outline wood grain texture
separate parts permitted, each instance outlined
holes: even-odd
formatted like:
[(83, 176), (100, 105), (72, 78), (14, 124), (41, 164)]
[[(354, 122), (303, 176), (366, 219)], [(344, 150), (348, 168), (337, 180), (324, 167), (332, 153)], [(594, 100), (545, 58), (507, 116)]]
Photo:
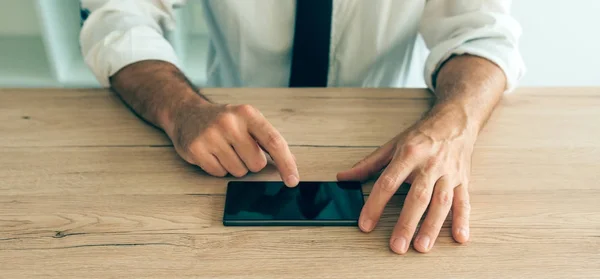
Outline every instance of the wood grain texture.
[[(446, 222), (436, 246), (430, 254), (424, 255), (412, 251), (406, 256), (392, 256), (387, 247), (390, 234), (402, 204), (403, 196), (393, 197), (377, 230), (367, 235), (352, 228), (308, 227), (290, 228), (247, 228), (221, 227), (223, 196), (156, 195), (112, 195), (99, 198), (95, 196), (13, 196), (0, 199), (1, 212), (13, 212), (2, 216), (0, 238), (0, 267), (8, 274), (33, 276), (40, 271), (70, 277), (78, 277), (87, 272), (88, 276), (104, 277), (115, 272), (137, 277), (163, 278), (170, 273), (180, 276), (218, 277), (225, 278), (247, 274), (254, 278), (280, 276), (283, 271), (291, 277), (326, 275), (330, 277), (351, 277), (365, 273), (379, 278), (409, 273), (426, 277), (438, 277), (446, 275), (476, 277), (483, 273), (498, 276), (520, 276), (527, 272), (545, 277), (564, 277), (575, 273), (584, 277), (597, 275), (598, 265), (584, 265), (600, 261), (598, 235), (600, 220), (600, 211), (588, 205), (596, 203), (597, 191), (583, 195), (577, 193), (560, 195), (561, 203), (556, 203), (558, 194), (527, 195), (481, 195), (473, 197), (472, 240), (468, 245), (457, 245), (450, 237), (449, 222)], [(309, 267), (312, 263), (326, 268), (319, 271)], [(359, 261), (360, 265), (347, 264)]]
[[(207, 94), (217, 102), (253, 104), (264, 114), (292, 145), (361, 146), (379, 146), (413, 123), (428, 107), (432, 100), (427, 91), (419, 89), (259, 89), (206, 89)], [(0, 146), (86, 146), (161, 145), (170, 144), (169, 140), (158, 130), (140, 121), (113, 94), (103, 90), (62, 91), (58, 90), (18, 90), (0, 89)], [(506, 96), (481, 135), (478, 144), (487, 146), (534, 147), (554, 147), (558, 146), (583, 147), (597, 146), (599, 137), (589, 137), (581, 131), (600, 131), (600, 121), (584, 121), (600, 119), (600, 88), (566, 88), (561, 89), (521, 89)]]
[[(228, 180), (240, 180), (233, 177), (225, 179), (208, 176), (202, 171), (179, 158), (172, 147), (47, 147), (41, 148), (29, 147), (0, 149), (0, 195), (39, 195), (92, 194), (96, 195), (127, 194), (159, 195), (164, 194), (224, 194)], [(472, 194), (532, 193), (557, 193), (573, 191), (583, 191), (600, 189), (600, 148), (526, 148), (484, 147), (480, 146), (475, 149), (471, 179)], [(350, 167), (376, 148), (348, 147), (291, 147), (296, 158), (302, 180), (336, 180), (336, 173)], [(246, 176), (241, 180), (281, 180), (275, 168), (271, 163), (262, 172)], [(365, 184), (365, 191), (369, 193), (376, 176)]]
[[(407, 188), (403, 188), (391, 201), (377, 229), (368, 235), (354, 228), (310, 227), (233, 228), (221, 225), (226, 179), (208, 177), (203, 172), (179, 159), (162, 133), (137, 119), (114, 95), (103, 90), (22, 90), (0, 89), (0, 278), (399, 278), (597, 278), (600, 271), (600, 120), (600, 88), (571, 88), (537, 89), (518, 89), (505, 98), (480, 136), (473, 159), (471, 191), (472, 203), (472, 240), (466, 245), (457, 245), (450, 236), (450, 220), (446, 221), (439, 240), (431, 253), (423, 254), (412, 251), (402, 257), (391, 253), (388, 247), (389, 236), (400, 212)], [(258, 107), (285, 136), (297, 158), (302, 180), (334, 180), (336, 172), (349, 167), (420, 117), (432, 100), (425, 90), (391, 89), (342, 89), (210, 89), (206, 91), (216, 102), (249, 103)], [(279, 180), (275, 168), (269, 167), (260, 173), (243, 178), (249, 180)], [(366, 195), (370, 192), (373, 180), (365, 184)]]

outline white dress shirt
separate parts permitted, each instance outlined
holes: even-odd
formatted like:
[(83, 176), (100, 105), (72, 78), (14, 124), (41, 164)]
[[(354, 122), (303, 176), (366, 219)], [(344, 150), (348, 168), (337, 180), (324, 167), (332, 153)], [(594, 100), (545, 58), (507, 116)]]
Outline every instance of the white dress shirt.
[[(432, 79), (442, 63), (453, 54), (467, 53), (484, 57), (498, 65), (504, 72), (508, 81), (506, 92), (511, 92), (525, 71), (518, 47), (518, 41), (521, 34), (520, 24), (510, 15), (511, 1), (501, 0), (333, 0), (328, 87), (407, 87), (417, 75), (433, 91)], [(206, 22), (210, 32), (210, 41), (207, 68), (207, 87), (288, 87), (294, 27), (295, 0), (203, 0)], [(124, 66), (142, 60), (153, 59), (167, 61), (181, 67), (174, 49), (164, 37), (164, 31), (175, 27), (174, 6), (185, 8), (185, 0), (82, 0), (82, 7), (92, 11), (82, 27), (80, 41), (85, 61), (103, 86), (109, 86), (108, 78)], [(423, 37), (424, 45), (416, 43), (419, 34)]]

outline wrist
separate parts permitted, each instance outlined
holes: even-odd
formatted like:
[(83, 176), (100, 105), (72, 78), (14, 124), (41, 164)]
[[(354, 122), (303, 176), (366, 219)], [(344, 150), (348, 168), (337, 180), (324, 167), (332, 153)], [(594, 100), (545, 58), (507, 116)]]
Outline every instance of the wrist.
[(196, 104), (209, 103), (208, 99), (202, 95), (176, 66), (164, 61), (145, 60), (137, 62), (126, 66), (111, 77), (111, 85), (127, 104), (144, 119), (165, 131), (171, 137), (175, 124), (177, 112), (187, 104)]
[(426, 126), (431, 128), (430, 130), (436, 134), (433, 138), (444, 139), (448, 139), (465, 136), (473, 139), (477, 138), (482, 122), (477, 117), (473, 115), (468, 106), (466, 106), (457, 102), (446, 101), (437, 103), (434, 106), (425, 117)]
[(199, 109), (201, 106), (210, 104), (210, 102), (199, 95), (192, 91), (181, 91), (174, 94), (169, 104), (166, 104), (157, 116), (157, 123), (160, 128), (164, 130), (167, 135), (171, 138), (173, 138), (174, 132), (179, 116), (187, 111)]
[(470, 55), (459, 55), (447, 60), (437, 76), (436, 91), (437, 100), (432, 111), (448, 111), (455, 114), (463, 115), (467, 121), (466, 129), (475, 135), (482, 129), (495, 107), (499, 102), (502, 96), (506, 81), (503, 71), (497, 65), (486, 59), (481, 57)]

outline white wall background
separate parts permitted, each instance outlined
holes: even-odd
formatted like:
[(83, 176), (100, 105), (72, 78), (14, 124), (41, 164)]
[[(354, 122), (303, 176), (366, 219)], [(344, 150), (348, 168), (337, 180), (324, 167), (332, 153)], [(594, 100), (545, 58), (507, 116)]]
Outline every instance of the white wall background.
[[(94, 87), (98, 85), (80, 57), (76, 43), (79, 25), (78, 0), (0, 0), (0, 87)], [(527, 67), (527, 71), (520, 86), (600, 86), (600, 12), (600, 0), (514, 0), (513, 5), (513, 14), (522, 23), (523, 33), (520, 47)], [(184, 69), (195, 82), (202, 83), (204, 79), (204, 54), (207, 36), (199, 5), (194, 5), (178, 12), (182, 28), (168, 36), (181, 57), (190, 62)]]
[[(31, 35), (38, 35), (41, 33), (39, 23), (39, 19), (33, 5), (33, 1), (29, 0), (3, 0), (0, 4), (0, 36), (15, 35), (22, 35), (26, 36)], [(27, 18), (31, 20), (22, 20)]]
[(521, 82), (521, 86), (600, 86), (600, 0), (513, 0), (513, 15), (522, 23), (523, 33), (520, 47), (527, 69), (526, 74)]

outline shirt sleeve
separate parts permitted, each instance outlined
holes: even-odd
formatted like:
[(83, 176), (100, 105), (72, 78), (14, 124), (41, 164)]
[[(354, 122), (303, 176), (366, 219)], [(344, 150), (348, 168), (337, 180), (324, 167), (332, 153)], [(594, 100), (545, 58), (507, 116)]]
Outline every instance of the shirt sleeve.
[(110, 85), (109, 78), (119, 70), (127, 65), (144, 60), (160, 60), (172, 63), (178, 66), (177, 58), (173, 48), (164, 36), (164, 31), (175, 27), (175, 21), (173, 7), (183, 1), (165, 0), (82, 0), (81, 5), (83, 25), (80, 35), (80, 42), (82, 54), (86, 63), (102, 86), (106, 87)]
[(430, 52), (426, 62), (424, 75), (427, 86), (434, 91), (434, 79), (442, 64), (453, 55), (470, 54), (485, 58), (496, 64), (504, 73), (507, 79), (506, 93), (512, 92), (524, 73), (525, 67), (518, 49), (518, 41), (521, 34), (521, 26), (510, 14), (511, 1), (503, 0), (428, 0), (425, 9), (421, 22), (420, 31)]

